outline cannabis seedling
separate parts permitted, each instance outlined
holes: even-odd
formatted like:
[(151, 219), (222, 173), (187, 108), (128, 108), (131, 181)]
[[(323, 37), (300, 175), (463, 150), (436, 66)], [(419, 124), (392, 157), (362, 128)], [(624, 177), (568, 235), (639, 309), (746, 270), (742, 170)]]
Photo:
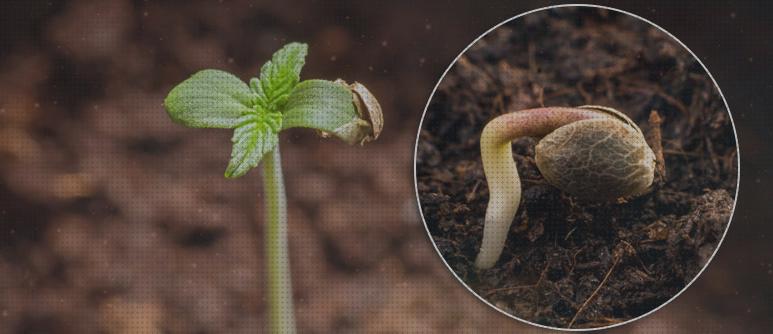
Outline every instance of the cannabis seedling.
[(263, 175), (265, 222), (265, 250), (269, 312), (269, 331), (273, 333), (291, 333), (295, 331), (287, 238), (287, 207), (278, 141), (280, 132), (289, 128), (301, 127), (315, 129), (325, 136), (335, 136), (350, 144), (362, 144), (376, 139), (381, 132), (383, 121), (380, 107), (376, 99), (363, 85), (356, 83), (349, 85), (342, 81), (310, 80), (300, 82), (300, 74), (307, 52), (307, 44), (289, 43), (279, 50), (261, 68), (259, 78), (252, 78), (248, 85), (229, 73), (212, 69), (202, 70), (173, 88), (164, 101), (164, 105), (171, 119), (183, 125), (196, 128), (234, 128), (233, 145), (230, 161), (225, 171), (225, 178), (240, 177), (263, 161)]
[(484, 222), (484, 233), (480, 251), (475, 262), (476, 267), (483, 269), (492, 267), (500, 257), (511, 224), (517, 211), (521, 197), (521, 184), (512, 154), (511, 142), (520, 137), (543, 137), (535, 147), (535, 159), (537, 167), (545, 179), (554, 186), (572, 195), (592, 200), (608, 200), (641, 194), (653, 183), (655, 168), (655, 156), (637, 125), (624, 114), (611, 108), (598, 106), (582, 106), (575, 108), (551, 107), (525, 110), (504, 114), (493, 119), (484, 128), (480, 141), (482, 161), (490, 195)]

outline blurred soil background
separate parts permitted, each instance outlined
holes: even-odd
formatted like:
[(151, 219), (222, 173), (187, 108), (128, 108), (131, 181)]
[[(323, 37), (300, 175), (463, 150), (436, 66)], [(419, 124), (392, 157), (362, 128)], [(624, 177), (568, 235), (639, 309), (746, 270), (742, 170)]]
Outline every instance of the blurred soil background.
[[(738, 172), (736, 143), (731, 120), (718, 90), (695, 58), (665, 33), (639, 19), (618, 12), (594, 8), (561, 8), (533, 13), (499, 27), (474, 44), (446, 74), (431, 101), (421, 129), (416, 162), (419, 200), (429, 230), (442, 256), (457, 275), (482, 297), (505, 311), (532, 322), (555, 327), (604, 327), (640, 316), (665, 303), (690, 283), (711, 258), (724, 234), (733, 208)], [(547, 183), (534, 163), (535, 137), (514, 140), (513, 151), (523, 185), (520, 207), (498, 265), (488, 270), (477, 270), (474, 264), (480, 245), (489, 194), (480, 157), (480, 134), (491, 119), (508, 112), (544, 106), (576, 106), (581, 105), (611, 106), (627, 114), (650, 138), (653, 149), (664, 157), (663, 170), (649, 192), (623, 201), (597, 202), (569, 196)], [(647, 124), (652, 110), (656, 110), (663, 125)]]
[[(34, 1), (5, 1), (0, 4), (0, 333), (251, 333), (263, 331), (264, 313), (262, 238), (259, 177), (255, 171), (236, 181), (222, 178), (230, 151), (230, 131), (186, 129), (169, 121), (160, 103), (170, 88), (200, 68), (226, 69), (245, 79), (256, 75), (261, 64), (286, 41), (308, 41), (311, 50), (301, 78), (360, 80), (377, 95), (385, 111), (386, 128), (379, 140), (364, 148), (350, 147), (303, 130), (286, 133), (281, 139), (290, 209), (290, 242), (297, 317), (301, 333), (391, 332), (545, 332), (503, 316), (481, 303), (455, 280), (433, 250), (418, 216), (412, 177), (413, 147), (421, 112), (437, 80), (454, 57), (479, 34), (509, 17), (547, 4), (539, 1), (444, 2), (318, 1)], [(764, 332), (773, 325), (773, 254), (770, 250), (773, 214), (767, 202), (771, 196), (770, 117), (773, 89), (770, 83), (771, 33), (770, 11), (752, 2), (615, 5), (655, 21), (681, 39), (705, 62), (724, 90), (738, 128), (742, 159), (741, 190), (737, 211), (726, 242), (705, 274), (681, 298), (644, 320), (609, 332)]]

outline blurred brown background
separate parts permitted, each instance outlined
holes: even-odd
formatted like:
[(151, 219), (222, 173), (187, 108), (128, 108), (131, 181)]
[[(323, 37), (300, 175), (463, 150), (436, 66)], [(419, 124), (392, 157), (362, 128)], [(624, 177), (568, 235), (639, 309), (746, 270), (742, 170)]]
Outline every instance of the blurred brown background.
[[(478, 35), (504, 19), (547, 3), (498, 1), (483, 2), (279, 1), (85, 1), (62, 2), (42, 1), (5, 1), (0, 4), (0, 333), (142, 333), (158, 327), (169, 333), (249, 333), (263, 331), (264, 302), (260, 216), (260, 186), (257, 171), (235, 181), (221, 177), (230, 153), (229, 131), (186, 129), (169, 121), (160, 103), (170, 88), (200, 68), (220, 68), (249, 79), (273, 51), (288, 41), (308, 41), (311, 50), (301, 78), (339, 78), (363, 82), (378, 96), (385, 110), (386, 128), (379, 141), (362, 148), (322, 139), (307, 131), (290, 131), (281, 137), (290, 207), (290, 238), (297, 318), (302, 332), (545, 332), (510, 319), (488, 308), (465, 290), (443, 266), (427, 238), (416, 209), (412, 170), (414, 139), (424, 105), (439, 76), (458, 53)], [(771, 10), (750, 2), (655, 4), (613, 4), (651, 20), (680, 38), (707, 66), (725, 93), (738, 129), (742, 167), (737, 210), (727, 238), (712, 264), (685, 294), (650, 317), (609, 332), (766, 332), (773, 323), (773, 262), (770, 199), (771, 164), (769, 106), (773, 101), (772, 69), (767, 61), (773, 56)]]

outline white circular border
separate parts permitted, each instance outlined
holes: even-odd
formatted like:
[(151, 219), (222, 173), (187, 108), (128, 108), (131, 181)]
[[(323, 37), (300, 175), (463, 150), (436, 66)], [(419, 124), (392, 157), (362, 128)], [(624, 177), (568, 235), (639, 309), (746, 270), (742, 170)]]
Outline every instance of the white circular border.
[[(720, 248), (730, 227), (738, 199), (740, 184), (740, 147), (734, 121), (728, 104), (717, 82), (703, 63), (688, 47), (672, 34), (656, 24), (635, 14), (622, 10), (606, 6), (587, 4), (563, 4), (538, 8), (517, 15), (503, 21), (486, 31), (474, 40), (457, 55), (441, 76), (431, 93), (424, 110), (418, 128), (414, 150), (414, 185), (418, 209), (428, 237), (438, 255), (451, 273), (467, 290), (488, 306), (513, 319), (541, 328), (561, 331), (576, 332), (602, 330), (625, 325), (650, 315), (671, 302), (688, 289), (707, 268)], [(523, 16), (537, 12), (561, 7), (584, 7), (605, 9), (629, 15), (656, 27), (674, 40), (691, 54), (694, 59), (700, 64), (720, 94), (729, 116), (735, 139), (737, 168), (737, 179), (735, 195), (729, 220), (722, 237), (708, 261), (688, 284), (667, 301), (646, 313), (634, 318), (608, 326), (591, 328), (567, 328), (553, 327), (535, 323), (518, 317), (500, 309), (482, 297), (470, 288), (453, 270), (442, 255), (432, 237), (424, 216), (418, 191), (417, 169), (416, 165), (419, 139), (426, 113), (438, 87), (448, 72), (459, 59), (463, 55), (478, 41), (499, 27)]]

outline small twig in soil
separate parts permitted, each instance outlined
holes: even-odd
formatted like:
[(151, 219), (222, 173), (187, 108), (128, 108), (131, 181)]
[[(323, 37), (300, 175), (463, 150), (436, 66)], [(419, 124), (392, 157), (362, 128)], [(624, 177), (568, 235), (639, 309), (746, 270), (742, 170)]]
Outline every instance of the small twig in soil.
[(588, 246), (586, 245), (583, 246), (573, 254), (572, 261), (574, 266), (576, 263), (576, 258), (579, 254), (580, 253)]
[(571, 260), (572, 260), (572, 265), (567, 276), (569, 276), (574, 272), (576, 265), (576, 259), (580, 252), (581, 253), (586, 247), (586, 245), (584, 245), (578, 250), (574, 253)]
[(574, 324), (578, 317), (590, 303), (598, 294), (601, 289), (606, 283), (609, 279), (612, 273), (617, 266), (620, 262), (623, 256), (619, 253), (616, 254), (615, 261), (605, 275), (603, 279), (594, 291), (585, 301), (580, 307), (571, 320), (566, 328), (571, 328)]
[(566, 235), (564, 239), (565, 241), (569, 239), (569, 238), (572, 234), (577, 228), (577, 226), (576, 226), (570, 230)]
[(663, 149), (663, 154), (674, 155), (686, 156), (693, 157), (698, 157), (702, 155), (693, 152), (689, 152), (678, 150), (667, 149)]
[(714, 168), (717, 172), (717, 175), (720, 171), (720, 168), (716, 153), (715, 152), (713, 148), (713, 145), (710, 138), (707, 135), (704, 139), (706, 146), (707, 151), (709, 155), (711, 162)]
[(633, 245), (628, 242), (624, 240), (620, 242), (624, 244), (625, 244), (629, 250), (629, 253), (634, 256), (635, 256), (642, 268), (649, 277), (651, 273), (641, 258)]
[(622, 319), (613, 318), (607, 317), (603, 317), (601, 318), (596, 320), (592, 322), (586, 323), (587, 327), (591, 328), (604, 327), (619, 323), (625, 321)]
[(648, 141), (652, 149), (656, 159), (656, 168), (658, 183), (665, 181), (666, 175), (665, 161), (663, 155), (662, 137), (661, 130), (662, 119), (656, 110), (652, 110), (648, 118), (649, 126)]
[(468, 202), (470, 202), (474, 199), (478, 189), (481, 183), (481, 180), (478, 180), (475, 184), (472, 189), (465, 197)]

